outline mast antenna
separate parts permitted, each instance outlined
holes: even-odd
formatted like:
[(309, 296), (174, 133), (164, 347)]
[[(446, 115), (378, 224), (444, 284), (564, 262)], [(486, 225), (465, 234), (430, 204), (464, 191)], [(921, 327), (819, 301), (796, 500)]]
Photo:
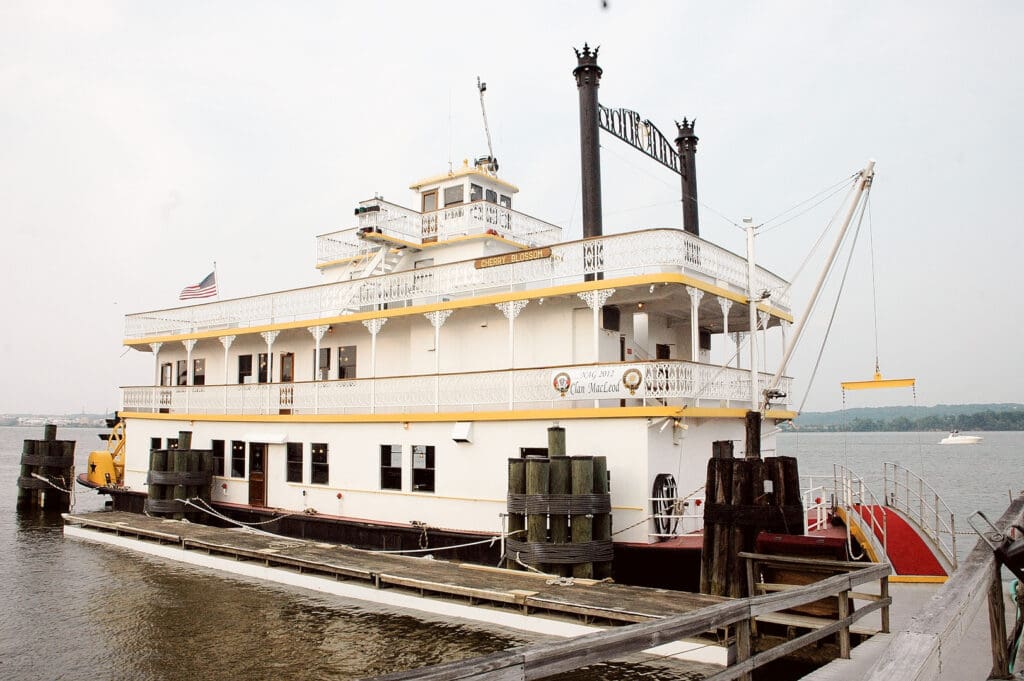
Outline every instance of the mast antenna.
[(498, 169), (498, 164), (493, 152), (492, 142), (487, 119), (484, 97), (487, 87), (486, 83), (482, 82), (479, 76), (477, 78), (477, 86), (479, 93), (482, 115), (488, 150), (488, 156), (484, 158), (480, 158), (475, 161), (477, 166), (483, 165), (489, 172), (496, 173)]

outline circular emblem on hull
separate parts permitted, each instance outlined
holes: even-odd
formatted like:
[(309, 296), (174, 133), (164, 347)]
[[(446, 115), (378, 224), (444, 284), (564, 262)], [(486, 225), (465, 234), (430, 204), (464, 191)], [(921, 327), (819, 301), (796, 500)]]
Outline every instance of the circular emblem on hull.
[(631, 396), (635, 394), (636, 390), (640, 387), (643, 379), (641, 372), (635, 368), (630, 368), (623, 373), (622, 378), (622, 384), (628, 391)]
[(552, 383), (555, 390), (559, 392), (561, 397), (565, 397), (571, 386), (572, 382), (571, 378), (567, 372), (560, 372), (554, 376)]

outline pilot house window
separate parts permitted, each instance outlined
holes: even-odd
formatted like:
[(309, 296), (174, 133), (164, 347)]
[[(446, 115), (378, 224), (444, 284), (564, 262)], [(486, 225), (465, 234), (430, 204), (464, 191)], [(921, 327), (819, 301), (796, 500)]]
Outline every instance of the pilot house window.
[(461, 184), (457, 186), (449, 187), (444, 189), (444, 205), (447, 206), (463, 203), (464, 197), (464, 188)]

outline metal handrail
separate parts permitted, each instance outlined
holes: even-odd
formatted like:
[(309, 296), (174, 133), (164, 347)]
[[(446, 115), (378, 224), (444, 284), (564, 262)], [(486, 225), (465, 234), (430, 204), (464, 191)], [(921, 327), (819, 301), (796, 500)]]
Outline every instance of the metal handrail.
[[(865, 539), (872, 544), (876, 552), (880, 551), (880, 558), (888, 559), (887, 515), (886, 508), (866, 486), (863, 480), (841, 464), (834, 464), (835, 503), (847, 514), (847, 518), (854, 515), (860, 518), (860, 522), (867, 522), (868, 528)], [(877, 508), (881, 511), (881, 522), (873, 511), (869, 513), (867, 519), (857, 506), (869, 506)], [(847, 525), (848, 540), (851, 529), (849, 519)]]
[(903, 512), (934, 544), (956, 570), (957, 564), (957, 550), (955, 517), (952, 511), (936, 490), (919, 476), (905, 467), (893, 462), (884, 462), (884, 492), (887, 505)]

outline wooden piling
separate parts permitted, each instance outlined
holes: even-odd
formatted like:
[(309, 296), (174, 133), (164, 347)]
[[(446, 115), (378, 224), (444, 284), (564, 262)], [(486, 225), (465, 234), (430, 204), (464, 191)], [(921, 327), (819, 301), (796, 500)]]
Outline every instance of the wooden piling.
[[(594, 456), (594, 493), (606, 495), (610, 493), (610, 484), (608, 473), (607, 456)], [(593, 521), (593, 540), (598, 541), (611, 541), (612, 535), (612, 517), (610, 513), (595, 513)], [(594, 565), (594, 576), (599, 579), (612, 577), (613, 561), (596, 561)]]
[(48, 424), (44, 427), (44, 440), (24, 440), (17, 487), (18, 485), (17, 508), (28, 508), (35, 507), (58, 511), (66, 511), (70, 509), (71, 489), (74, 483), (74, 456), (75, 442), (71, 440), (56, 440), (56, 425)]
[[(177, 509), (172, 516), (175, 519), (180, 520), (184, 518), (185, 504), (183, 503), (188, 497), (188, 493), (186, 485), (181, 481), (174, 485), (173, 497), (178, 503)], [(179, 474), (188, 472), (188, 452), (180, 447), (179, 441), (179, 448), (169, 454), (169, 459), (173, 460), (172, 471)]]
[(20, 472), (18, 484), (17, 507), (20, 508), (33, 506), (37, 505), (38, 490), (34, 487), (22, 483), (35, 479), (31, 475), (37, 471), (37, 467), (28, 463), (33, 459), (36, 452), (36, 441), (25, 439), (23, 443)]
[[(594, 493), (594, 464), (593, 457), (585, 456), (572, 457), (572, 495), (588, 495)], [(571, 524), (571, 538), (573, 544), (587, 544), (593, 540), (593, 519), (586, 514), (572, 515)], [(594, 578), (593, 562), (574, 563), (572, 570), (573, 576), (579, 578)]]
[[(563, 455), (550, 459), (550, 495), (568, 495), (572, 493), (571, 480), (571, 459)], [(560, 545), (564, 546), (570, 543), (570, 518), (569, 514), (554, 513), (550, 514), (550, 540), (553, 545)], [(563, 576), (570, 576), (572, 572), (571, 564), (556, 564), (551, 566), (555, 574)]]
[[(510, 501), (513, 497), (524, 495), (526, 491), (526, 460), (519, 458), (509, 458), (508, 463), (508, 493)], [(507, 531), (508, 538), (517, 541), (523, 541), (526, 524), (526, 518), (524, 514), (510, 511), (508, 515)], [(506, 559), (506, 567), (510, 569), (518, 569), (514, 555)]]
[[(526, 461), (526, 495), (530, 496), (537, 495), (548, 495), (550, 491), (550, 464), (548, 459), (533, 458)], [(533, 512), (528, 512), (526, 517), (527, 531), (527, 541), (532, 544), (548, 543), (548, 514), (538, 510)], [(534, 565), (538, 569), (546, 572), (547, 565)]]

